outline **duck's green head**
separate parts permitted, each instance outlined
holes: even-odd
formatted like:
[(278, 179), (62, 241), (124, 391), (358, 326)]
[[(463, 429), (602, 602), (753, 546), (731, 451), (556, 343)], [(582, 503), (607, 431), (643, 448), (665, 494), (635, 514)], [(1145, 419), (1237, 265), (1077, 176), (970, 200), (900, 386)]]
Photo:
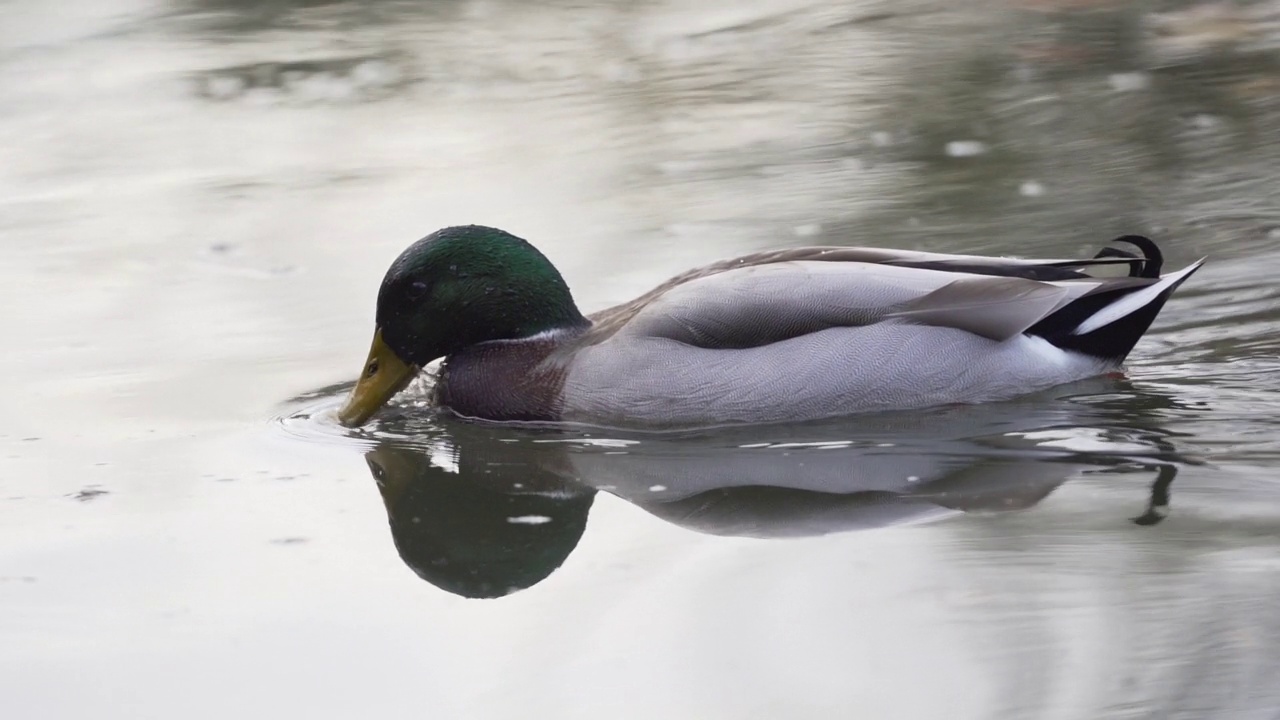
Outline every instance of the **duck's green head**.
[(581, 326), (587, 323), (575, 305), (566, 283), (551, 262), (528, 242), (501, 230), (480, 226), (444, 228), (414, 243), (393, 262), (379, 289), (373, 344), (357, 385), (339, 415), (339, 421), (348, 426), (362, 425), (395, 394), (405, 387), (425, 364), (482, 342), (529, 337), (548, 330)]

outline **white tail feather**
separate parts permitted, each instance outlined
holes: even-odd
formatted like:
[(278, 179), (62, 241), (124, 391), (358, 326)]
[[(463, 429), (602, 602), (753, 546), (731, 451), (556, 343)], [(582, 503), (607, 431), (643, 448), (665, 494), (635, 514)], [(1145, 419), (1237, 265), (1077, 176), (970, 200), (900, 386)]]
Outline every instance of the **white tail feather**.
[(1162, 277), (1158, 282), (1137, 291), (1127, 294), (1108, 305), (1086, 319), (1072, 331), (1072, 335), (1084, 335), (1105, 326), (1141, 309), (1157, 299), (1162, 294), (1179, 283), (1196, 270), (1206, 261), (1202, 258), (1180, 271)]

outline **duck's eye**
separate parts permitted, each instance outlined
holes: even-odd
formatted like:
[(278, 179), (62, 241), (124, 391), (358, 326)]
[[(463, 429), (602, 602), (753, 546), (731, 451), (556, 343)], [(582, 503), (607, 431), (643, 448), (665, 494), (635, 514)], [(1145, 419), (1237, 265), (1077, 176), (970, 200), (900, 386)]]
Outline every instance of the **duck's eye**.
[(365, 378), (371, 378), (378, 372), (379, 366), (379, 361), (376, 359), (370, 361), (365, 370)]
[(408, 290), (408, 295), (410, 299), (417, 299), (423, 296), (426, 292), (428, 288), (428, 284), (423, 281), (419, 280), (411, 283)]

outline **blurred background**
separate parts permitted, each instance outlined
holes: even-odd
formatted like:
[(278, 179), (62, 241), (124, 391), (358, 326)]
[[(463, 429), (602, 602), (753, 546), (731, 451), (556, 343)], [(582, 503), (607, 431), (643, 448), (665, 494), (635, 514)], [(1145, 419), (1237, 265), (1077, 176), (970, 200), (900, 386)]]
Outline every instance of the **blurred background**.
[[(0, 327), (9, 349), (0, 355), (0, 511), (0, 715), (9, 718), (313, 717), (920, 718), (1280, 717), (1280, 491), (1274, 470), (1280, 458), (1280, 3), (1269, 0), (894, 0), (614, 0), (526, 3), (503, 0), (0, 0)], [(979, 254), (1089, 256), (1116, 234), (1148, 233), (1164, 246), (1170, 269), (1210, 256), (1131, 357), (1129, 378), (987, 413), (943, 416), (944, 425), (779, 430), (769, 438), (693, 437), (677, 447), (616, 438), (571, 437), (568, 459), (527, 436), (481, 437), (433, 420), (349, 438), (311, 415), (335, 402), (365, 357), (379, 280), (406, 244), (446, 224), (496, 225), (533, 241), (560, 267), (586, 312), (629, 299), (687, 267), (760, 248), (812, 244), (869, 245)], [(836, 518), (831, 503), (719, 492), (745, 480), (712, 472), (751, 447), (751, 465), (798, 492), (858, 497)], [(440, 484), (490, 473), (500, 441), (515, 448), (498, 502)], [(1177, 470), (1171, 517), (1154, 527), (1135, 526), (1160, 467)], [(897, 484), (841, 486), (838, 469), (868, 466), (864, 447), (884, 447)], [(922, 496), (906, 486), (934, 470), (947, 481), (1002, 478), (998, 489)], [(440, 578), (429, 568), (487, 568), (485, 551), (508, 558), (509, 578)], [(450, 525), (528, 501), (514, 487), (546, 472), (532, 510)], [(851, 452), (819, 478), (797, 453)], [(715, 489), (728, 514), (677, 503)], [(507, 538), (542, 518), (568, 535)], [(1008, 480), (1052, 468), (1062, 476), (1016, 491)], [(437, 517), (431, 538), (404, 528)], [(992, 472), (1016, 454), (1017, 473)]]

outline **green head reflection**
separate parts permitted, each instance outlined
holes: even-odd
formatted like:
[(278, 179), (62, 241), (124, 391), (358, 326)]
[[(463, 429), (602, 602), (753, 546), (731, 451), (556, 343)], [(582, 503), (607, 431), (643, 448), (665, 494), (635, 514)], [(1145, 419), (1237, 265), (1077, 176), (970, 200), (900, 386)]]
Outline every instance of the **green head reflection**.
[(518, 473), (493, 473), (489, 482), (482, 468), (460, 473), (454, 465), (422, 450), (383, 445), (365, 455), (382, 495), (395, 545), (404, 563), (423, 579), (448, 592), (470, 598), (493, 598), (507, 595), (542, 581), (564, 562), (584, 533), (595, 491), (555, 477), (553, 473), (525, 464)]

